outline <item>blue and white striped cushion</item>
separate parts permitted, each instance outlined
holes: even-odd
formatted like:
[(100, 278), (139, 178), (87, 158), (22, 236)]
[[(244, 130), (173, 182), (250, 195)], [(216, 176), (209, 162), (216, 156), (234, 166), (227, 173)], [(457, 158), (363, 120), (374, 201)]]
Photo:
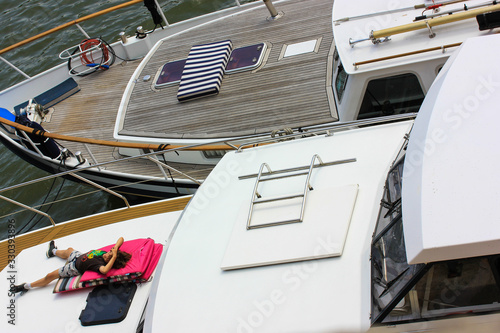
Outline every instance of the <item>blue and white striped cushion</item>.
[(232, 50), (232, 42), (229, 40), (214, 43), (201, 45), (196, 45), (192, 47), (187, 58), (182, 75), (177, 96), (179, 101), (183, 101), (207, 95), (219, 93), (222, 77), (230, 55)]

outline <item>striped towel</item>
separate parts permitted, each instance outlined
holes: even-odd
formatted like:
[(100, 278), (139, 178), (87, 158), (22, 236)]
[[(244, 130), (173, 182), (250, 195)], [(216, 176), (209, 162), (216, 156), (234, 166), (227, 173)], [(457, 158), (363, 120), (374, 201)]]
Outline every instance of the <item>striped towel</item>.
[(182, 74), (177, 97), (179, 101), (184, 101), (203, 96), (219, 93), (222, 77), (232, 50), (232, 44), (230, 40), (208, 44), (193, 46), (190, 51)]

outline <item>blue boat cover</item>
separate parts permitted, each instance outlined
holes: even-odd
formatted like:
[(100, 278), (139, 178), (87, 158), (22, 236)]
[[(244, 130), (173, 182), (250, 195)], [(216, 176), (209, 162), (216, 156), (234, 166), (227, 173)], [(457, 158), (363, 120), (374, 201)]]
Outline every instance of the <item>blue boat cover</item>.
[(177, 96), (179, 101), (184, 101), (203, 96), (219, 93), (221, 83), (224, 72), (232, 50), (232, 44), (230, 40), (227, 40), (209, 44), (199, 45), (193, 46), (190, 51), (182, 74)]
[[(60, 102), (65, 99), (79, 91), (81, 91), (76, 81), (72, 78), (68, 78), (63, 82), (50, 89), (39, 95), (33, 98), (35, 102), (41, 105), (45, 108), (49, 108)], [(19, 115), (21, 109), (27, 107), (29, 100), (14, 107), (16, 114)]]

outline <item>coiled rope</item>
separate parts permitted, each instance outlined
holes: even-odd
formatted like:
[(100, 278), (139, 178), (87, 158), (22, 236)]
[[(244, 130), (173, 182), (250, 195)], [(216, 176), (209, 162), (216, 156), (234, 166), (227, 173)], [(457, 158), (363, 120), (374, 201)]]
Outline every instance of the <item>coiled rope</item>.
[[(104, 70), (108, 69), (114, 63), (116, 56), (115, 52), (109, 44), (101, 38), (96, 38), (84, 39), (74, 50), (71, 57), (68, 60), (68, 69), (70, 70), (70, 74), (80, 76), (86, 76), (100, 69)], [(79, 58), (80, 64), (76, 65), (73, 62)], [(77, 68), (85, 68), (82, 70), (77, 70)]]

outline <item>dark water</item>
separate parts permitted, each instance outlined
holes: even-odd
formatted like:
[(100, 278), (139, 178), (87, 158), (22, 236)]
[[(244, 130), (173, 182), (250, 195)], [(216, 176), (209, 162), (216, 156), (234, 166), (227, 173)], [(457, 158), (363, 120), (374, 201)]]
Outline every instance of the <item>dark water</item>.
[[(23, 40), (70, 21), (125, 2), (124, 0), (75, 0), (71, 1), (53, 0), (1, 0), (0, 5), (0, 21), (2, 25), (2, 33), (0, 37), (0, 50)], [(124, 206), (123, 201), (102, 191), (98, 191), (94, 188), (67, 180), (57, 179), (6, 192), (0, 194), (30, 206), (34, 206), (52, 216), (56, 223), (82, 216)], [(57, 55), (63, 50), (77, 44), (85, 38), (78, 28), (73, 26), (1, 55), (29, 75), (33, 76), (60, 63)], [(80, 24), (91, 37), (99, 36), (110, 43), (117, 41), (119, 32), (124, 31), (128, 35), (133, 35), (137, 26), (142, 26), (147, 30), (154, 27), (149, 11), (140, 3), (82, 23)], [(175, 0), (163, 1), (159, 0), (160, 5), (170, 24), (196, 16), (234, 5), (235, 0)], [(48, 175), (48, 174), (23, 161), (0, 143), (0, 189)], [(16, 232), (20, 233), (50, 225), (49, 219), (0, 199), (0, 240), (7, 236), (6, 225), (9, 220), (16, 219)], [(21, 81), (25, 78), (0, 60), (0, 91)], [(239, 1), (243, 4), (251, 1)]]

